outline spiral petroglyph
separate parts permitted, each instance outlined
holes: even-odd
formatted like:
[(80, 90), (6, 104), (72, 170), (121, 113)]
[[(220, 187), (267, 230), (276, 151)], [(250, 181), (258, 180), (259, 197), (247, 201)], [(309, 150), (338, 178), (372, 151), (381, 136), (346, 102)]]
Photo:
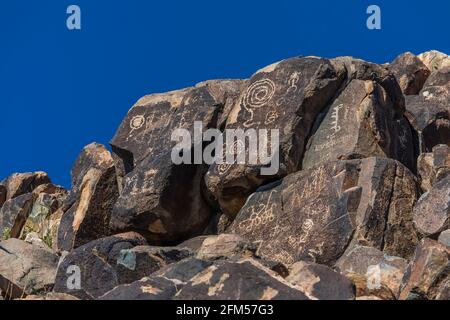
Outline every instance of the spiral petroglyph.
[(263, 79), (255, 82), (249, 86), (245, 94), (243, 101), (246, 107), (251, 108), (257, 108), (261, 107), (270, 101), (274, 95), (276, 87), (273, 81), (269, 79)]

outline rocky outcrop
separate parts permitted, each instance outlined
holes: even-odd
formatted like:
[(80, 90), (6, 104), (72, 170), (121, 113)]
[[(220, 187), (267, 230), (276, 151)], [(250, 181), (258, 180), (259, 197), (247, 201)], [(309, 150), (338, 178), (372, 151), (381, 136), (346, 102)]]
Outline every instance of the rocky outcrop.
[[(71, 191), (53, 184), (46, 172), (17, 173), (0, 182), (0, 299), (57, 300), (95, 299), (106, 300), (193, 300), (197, 299), (288, 300), (341, 300), (450, 299), (450, 109), (450, 58), (445, 54), (431, 51), (417, 56), (411, 53), (402, 54), (390, 63), (380, 65), (349, 57), (334, 58), (298, 57), (284, 60), (259, 70), (247, 80), (210, 80), (185, 89), (144, 96), (128, 112), (110, 142), (112, 151), (97, 143), (85, 146), (73, 165)], [(221, 160), (227, 154), (244, 151), (245, 160), (211, 164), (201, 157), (204, 153)], [(224, 140), (224, 148), (215, 150), (208, 143)], [(256, 133), (258, 141), (252, 141), (250, 133)]]

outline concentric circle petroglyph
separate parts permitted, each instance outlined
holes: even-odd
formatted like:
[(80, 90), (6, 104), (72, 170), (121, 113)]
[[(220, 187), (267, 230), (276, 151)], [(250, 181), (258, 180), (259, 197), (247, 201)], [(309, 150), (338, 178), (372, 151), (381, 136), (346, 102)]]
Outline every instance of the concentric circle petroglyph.
[(275, 92), (276, 87), (273, 81), (269, 79), (262, 79), (253, 83), (249, 86), (243, 99), (246, 106), (250, 108), (258, 108), (264, 105), (271, 100)]
[(134, 130), (140, 129), (145, 123), (145, 117), (143, 115), (139, 115), (134, 117), (133, 117), (130, 122), (130, 128)]

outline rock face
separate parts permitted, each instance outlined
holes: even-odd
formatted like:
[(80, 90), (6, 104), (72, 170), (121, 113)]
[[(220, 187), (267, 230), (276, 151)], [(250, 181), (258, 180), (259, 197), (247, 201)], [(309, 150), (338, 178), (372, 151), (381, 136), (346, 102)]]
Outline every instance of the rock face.
[(448, 291), (448, 280), (450, 273), (450, 247), (444, 245), (429, 239), (423, 239), (417, 248), (414, 257), (409, 266), (404, 278), (400, 298), (413, 300), (420, 299), (435, 299), (437, 295), (446, 293), (441, 290), (445, 290), (441, 285), (445, 286)]
[[(315, 58), (292, 58), (269, 66), (259, 71), (252, 76), (229, 115), (226, 129), (279, 129), (280, 150), (279, 154), (280, 168), (277, 174), (264, 176), (260, 172), (263, 165), (221, 164), (212, 165), (205, 177), (208, 189), (219, 204), (223, 212), (231, 217), (235, 216), (244, 203), (247, 196), (263, 184), (299, 169), (306, 138), (316, 117), (329, 102), (343, 81), (346, 73), (343, 64), (334, 64), (328, 60)], [(235, 143), (227, 141), (229, 147)]]
[[(116, 165), (121, 183), (121, 193), (114, 207), (111, 225), (115, 230), (134, 230), (144, 234), (151, 243), (169, 243), (179, 241), (193, 235), (201, 233), (208, 223), (211, 211), (202, 195), (201, 180), (206, 169), (204, 165), (173, 164), (171, 157), (172, 148), (176, 143), (170, 140), (174, 129), (185, 129), (193, 133), (194, 121), (201, 121), (203, 129), (216, 127), (219, 116), (239, 87), (240, 82), (231, 87), (229, 80), (224, 82), (207, 83), (195, 87), (168, 93), (146, 96), (136, 103), (122, 123), (111, 143), (115, 155)], [(195, 147), (193, 142), (190, 146)], [(231, 88), (231, 92), (226, 91)]]
[(431, 190), (424, 194), (419, 200), (414, 208), (413, 215), (415, 225), (418, 231), (426, 236), (439, 235), (439, 233), (449, 228), (450, 228), (450, 175), (434, 185)]
[(279, 261), (288, 265), (301, 260), (311, 260), (318, 263), (331, 265), (342, 255), (352, 239), (382, 250), (389, 254), (407, 257), (411, 255), (418, 240), (413, 226), (411, 211), (417, 197), (417, 186), (413, 175), (401, 164), (392, 160), (379, 158), (370, 158), (361, 160), (337, 161), (320, 166), (314, 169), (306, 170), (288, 176), (281, 181), (262, 188), (252, 195), (239, 213), (228, 231), (242, 235), (258, 245), (258, 255), (270, 260)]
[(113, 207), (118, 197), (118, 188), (113, 160), (109, 152), (104, 146), (94, 143), (85, 147), (74, 164), (72, 171), (72, 182), (73, 186), (68, 198), (64, 206), (66, 209), (61, 219), (58, 230), (57, 245), (57, 249), (68, 251), (96, 239), (107, 236), (111, 234), (109, 224)]
[(59, 258), (49, 250), (29, 244), (23, 241), (16, 239), (11, 239), (0, 242), (0, 291), (3, 291), (6, 297), (13, 299), (24, 297), (27, 295), (51, 290), (55, 281), (56, 270)]
[(405, 95), (416, 95), (419, 93), (428, 77), (430, 75), (430, 71), (426, 65), (417, 57), (413, 53), (408, 52), (398, 56), (395, 60), (391, 63), (389, 68), (396, 77), (400, 86), (402, 90)]
[(432, 152), (428, 153), (423, 153), (419, 156), (418, 161), (417, 170), (418, 168), (418, 175), (421, 181), (421, 186), (424, 191), (429, 191), (434, 184), (439, 181), (450, 173), (450, 147), (446, 145), (438, 145), (432, 148)]

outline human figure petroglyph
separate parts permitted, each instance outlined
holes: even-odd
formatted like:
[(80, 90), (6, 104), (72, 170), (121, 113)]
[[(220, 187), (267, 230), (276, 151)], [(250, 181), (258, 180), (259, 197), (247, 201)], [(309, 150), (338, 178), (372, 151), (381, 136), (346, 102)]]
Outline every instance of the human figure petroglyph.
[(298, 86), (297, 85), (300, 79), (301, 74), (299, 72), (295, 71), (296, 72), (293, 72), (289, 78), (288, 82), (289, 86), (288, 91), (287, 89), (287, 94), (294, 93), (298, 90)]

